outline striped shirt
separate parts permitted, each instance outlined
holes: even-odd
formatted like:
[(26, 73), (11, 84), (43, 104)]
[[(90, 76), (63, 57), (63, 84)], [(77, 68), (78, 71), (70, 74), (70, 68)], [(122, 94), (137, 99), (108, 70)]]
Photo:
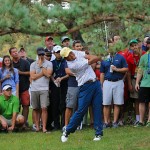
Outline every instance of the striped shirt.
[(88, 59), (85, 59), (85, 52), (76, 51), (72, 50), (76, 57), (76, 59), (72, 61), (67, 61), (68, 67), (74, 74), (78, 83), (78, 86), (82, 86), (85, 83), (90, 80), (93, 80), (93, 82), (96, 78), (96, 76), (92, 68), (88, 63)]

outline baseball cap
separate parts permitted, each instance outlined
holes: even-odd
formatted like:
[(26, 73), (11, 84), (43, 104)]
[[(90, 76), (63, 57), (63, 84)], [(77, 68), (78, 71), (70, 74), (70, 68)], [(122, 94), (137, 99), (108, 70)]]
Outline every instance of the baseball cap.
[(62, 48), (62, 50), (60, 51), (60, 55), (63, 57), (68, 57), (69, 53), (73, 50), (69, 49), (71, 48), (66, 47)]
[(12, 89), (12, 86), (8, 84), (7, 84), (3, 86), (2, 90), (5, 90)]
[(58, 45), (57, 45), (53, 47), (53, 50), (56, 54), (56, 52), (61, 51), (62, 47)]
[(67, 39), (67, 40), (71, 40), (70, 39), (68, 36), (64, 36), (61, 38), (61, 42), (62, 42)]
[(131, 45), (133, 43), (137, 43), (139, 42), (135, 39), (131, 39), (133, 40), (130, 40), (129, 45)]
[(43, 47), (38, 47), (37, 49), (37, 53), (38, 55), (43, 54), (45, 54), (45, 51)]
[(49, 41), (47, 40), (51, 39), (53, 40), (53, 37), (51, 36), (47, 36), (45, 39), (45, 41)]
[(148, 44), (150, 44), (150, 37), (149, 37), (146, 42)]
[(144, 37), (150, 37), (150, 33), (147, 33), (147, 35), (146, 33)]

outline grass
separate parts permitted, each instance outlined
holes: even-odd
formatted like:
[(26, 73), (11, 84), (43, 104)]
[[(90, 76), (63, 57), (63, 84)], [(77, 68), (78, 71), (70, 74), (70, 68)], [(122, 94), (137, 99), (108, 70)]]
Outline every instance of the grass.
[[(95, 142), (92, 141), (94, 136), (94, 130), (89, 128), (85, 128), (84, 130), (78, 131), (77, 131), (69, 136), (68, 142), (64, 143), (61, 143), (60, 139), (61, 135), (60, 131), (51, 132), (50, 134), (45, 134), (41, 132), (40, 133), (36, 133), (31, 131), (22, 132), (18, 133), (11, 133), (5, 134), (0, 133), (0, 150), (150, 150), (150, 128), (144, 127), (139, 128), (135, 128), (131, 126), (124, 126), (126, 127), (122, 127), (115, 129), (110, 129), (104, 130), (104, 135), (101, 141)], [(31, 116), (30, 119), (31, 121)]]

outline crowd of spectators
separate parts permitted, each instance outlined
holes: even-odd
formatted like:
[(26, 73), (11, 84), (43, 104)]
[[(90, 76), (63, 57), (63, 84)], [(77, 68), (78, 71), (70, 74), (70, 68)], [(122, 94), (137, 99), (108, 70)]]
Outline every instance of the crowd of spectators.
[[(45, 37), (45, 47), (38, 47), (36, 50), (37, 56), (35, 61), (27, 56), (27, 51), (23, 46), (19, 50), (15, 47), (11, 47), (9, 50), (9, 55), (3, 56), (0, 71), (0, 85), (1, 89), (0, 104), (0, 125), (1, 131), (13, 131), (17, 128), (28, 129), (29, 125), (28, 119), (30, 104), (32, 107), (32, 119), (33, 123), (32, 130), (38, 132), (42, 130), (43, 133), (47, 133), (52, 130), (61, 130), (66, 131), (66, 129), (72, 132), (77, 129), (81, 129), (89, 123), (83, 121), (83, 117), (88, 111), (89, 106), (90, 122), (89, 122), (91, 128), (94, 122), (99, 122), (94, 118), (101, 117), (94, 114), (96, 107), (93, 106), (91, 101), (85, 111), (81, 116), (81, 120), (76, 118), (80, 116), (76, 114), (72, 117), (75, 112), (78, 112), (82, 105), (80, 101), (82, 100), (81, 89), (83, 89), (82, 83), (85, 79), (84, 83), (91, 82), (90, 76), (93, 72), (89, 71), (89, 75), (86, 71), (85, 65), (81, 65), (85, 60), (82, 58), (80, 59), (81, 63), (73, 63), (77, 66), (72, 67), (70, 60), (74, 61), (75, 57), (70, 53), (69, 49), (67, 55), (62, 52), (62, 48), (71, 48), (76, 55), (84, 56), (86, 60), (90, 60), (91, 51), (85, 49), (82, 43), (78, 40), (71, 41), (71, 39), (67, 36), (63, 36), (61, 39), (61, 45), (56, 45), (52, 36)], [(102, 93), (101, 94), (103, 107), (98, 108), (102, 115), (103, 121), (102, 128), (104, 129), (114, 127), (112, 128), (117, 128), (126, 124), (133, 124), (134, 127), (141, 127), (143, 126), (150, 127), (150, 39), (149, 35), (146, 35), (142, 42), (138, 39), (133, 39), (129, 40), (129, 46), (123, 50), (116, 52), (112, 51), (111, 47), (121, 40), (120, 36), (114, 36), (110, 39), (106, 57), (96, 62), (88, 63), (95, 73), (95, 79), (92, 78), (92, 82), (98, 81), (102, 88)], [(92, 93), (94, 86), (90, 89), (89, 93)], [(92, 99), (95, 99), (96, 94)], [(68, 67), (74, 68), (72, 70)], [(77, 122), (73, 121), (75, 118)], [(97, 111), (96, 114), (100, 114)], [(94, 61), (94, 56), (92, 58)]]

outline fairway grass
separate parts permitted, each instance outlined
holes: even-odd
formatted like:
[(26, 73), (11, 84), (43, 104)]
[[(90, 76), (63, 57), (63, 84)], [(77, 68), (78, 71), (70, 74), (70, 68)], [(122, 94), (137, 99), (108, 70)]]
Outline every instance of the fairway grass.
[(94, 135), (94, 130), (93, 130), (89, 128), (85, 128), (85, 129), (80, 131), (76, 131), (75, 133), (70, 135), (68, 141), (65, 143), (61, 143), (60, 138), (62, 133), (60, 131), (56, 131), (49, 133), (46, 134), (41, 132), (38, 133), (30, 131), (23, 132), (17, 133), (7, 133), (9, 134), (0, 133), (0, 150), (150, 150), (150, 128), (145, 127), (139, 128), (135, 128), (131, 126), (125, 126), (127, 127), (122, 127), (115, 129), (108, 129), (104, 130), (104, 135), (101, 141), (93, 141)]

